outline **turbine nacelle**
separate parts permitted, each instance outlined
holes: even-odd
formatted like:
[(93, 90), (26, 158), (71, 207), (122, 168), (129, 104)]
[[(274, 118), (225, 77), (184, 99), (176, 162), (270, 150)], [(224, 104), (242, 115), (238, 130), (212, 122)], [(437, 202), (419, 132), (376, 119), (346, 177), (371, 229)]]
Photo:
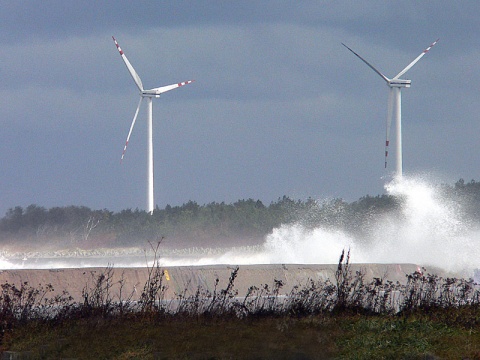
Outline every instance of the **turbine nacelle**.
[(194, 80), (190, 80), (188, 81), (182, 82), (165, 86), (141, 91), (141, 96), (146, 97), (152, 97), (159, 98), (161, 94), (177, 88), (191, 83), (195, 81)]
[(145, 97), (156, 98), (160, 98), (160, 94), (147, 90), (142, 92), (141, 91), (140, 96)]
[(395, 79), (389, 79), (387, 82), (388, 86), (390, 87), (405, 88), (409, 88), (411, 85), (411, 80)]

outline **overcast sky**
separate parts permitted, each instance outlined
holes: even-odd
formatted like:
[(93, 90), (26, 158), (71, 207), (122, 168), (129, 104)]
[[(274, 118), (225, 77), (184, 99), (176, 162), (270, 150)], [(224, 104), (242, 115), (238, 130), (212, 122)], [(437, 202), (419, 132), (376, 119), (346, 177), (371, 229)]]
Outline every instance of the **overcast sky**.
[(480, 152), (476, 151), (480, 132), (480, 60), (480, 2), (476, 1), (245, 1), (0, 1), (0, 217), (11, 207), (35, 204), (45, 207), (79, 205), (115, 211), (130, 208), (146, 209), (146, 109), (144, 101), (123, 162), (119, 160), (139, 98), (138, 91), (112, 41), (113, 34), (148, 89), (195, 78), (195, 83), (169, 92), (154, 100), (155, 203), (161, 208), (193, 200), (201, 204), (252, 198), (268, 204), (284, 195), (297, 199), (342, 198), (351, 202), (366, 194), (381, 195), (395, 167), (392, 145), (390, 166), (384, 170), (384, 150), (388, 89), (382, 79), (340, 44), (344, 42), (392, 78), (438, 37), (440, 42), (403, 77), (412, 80), (412, 88), (402, 90), (404, 175), (428, 174), (433, 181), (453, 183), (460, 178), (480, 180)]

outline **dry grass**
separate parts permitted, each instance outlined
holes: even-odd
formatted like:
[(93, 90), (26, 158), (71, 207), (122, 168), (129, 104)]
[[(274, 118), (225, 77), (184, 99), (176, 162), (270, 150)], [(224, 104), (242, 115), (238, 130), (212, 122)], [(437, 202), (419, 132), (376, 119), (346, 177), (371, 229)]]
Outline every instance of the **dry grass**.
[(283, 284), (275, 280), (273, 286), (253, 287), (242, 297), (236, 292), (235, 283), (239, 268), (233, 269), (226, 288), (218, 289), (218, 280), (212, 292), (199, 288), (195, 295), (177, 294), (177, 307), (168, 307), (164, 301), (163, 272), (157, 262), (148, 270), (150, 275), (139, 302), (131, 302), (128, 293), (123, 302), (114, 301), (109, 291), (114, 269), (108, 268), (92, 282), (92, 288), (84, 288), (82, 302), (74, 304), (68, 294), (52, 299), (48, 298), (49, 286), (34, 290), (25, 283), (20, 288), (4, 283), (0, 297), (1, 349), (20, 352), (29, 351), (30, 358), (127, 359), (331, 359), (480, 359), (480, 307), (478, 286), (468, 279), (442, 279), (435, 275), (418, 272), (408, 275), (406, 286), (378, 278), (366, 284), (362, 273), (350, 272), (349, 255), (342, 252), (334, 282), (312, 282), (307, 286), (294, 288), (285, 301), (277, 296)]

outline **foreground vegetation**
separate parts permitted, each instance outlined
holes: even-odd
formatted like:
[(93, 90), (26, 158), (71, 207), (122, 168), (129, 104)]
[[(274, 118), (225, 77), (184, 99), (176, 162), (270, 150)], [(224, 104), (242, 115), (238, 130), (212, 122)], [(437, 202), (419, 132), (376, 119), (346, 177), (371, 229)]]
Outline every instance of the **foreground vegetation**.
[[(165, 246), (171, 248), (196, 247), (224, 247), (256, 245), (263, 243), (265, 236), (283, 224), (299, 223), (306, 228), (332, 228), (343, 231), (357, 239), (368, 239), (375, 218), (390, 215), (394, 218), (401, 218), (402, 198), (387, 195), (367, 196), (351, 203), (338, 199), (319, 201), (310, 198), (304, 201), (291, 199), (285, 196), (266, 206), (259, 200), (240, 200), (232, 204), (214, 203), (200, 205), (192, 200), (180, 206), (167, 206), (163, 209), (157, 208), (151, 216), (144, 211), (127, 209), (116, 213), (108, 210), (94, 210), (81, 206), (56, 207), (49, 209), (36, 205), (31, 205), (25, 208), (18, 206), (8, 210), (4, 217), (0, 219), (0, 243), (4, 248), (10, 245), (32, 249), (36, 247), (73, 248), (85, 248), (139, 246), (152, 239), (166, 238)], [(439, 196), (451, 203), (462, 212), (461, 217), (467, 222), (478, 222), (480, 218), (480, 182), (459, 180), (454, 186), (440, 185), (436, 189)]]
[(23, 327), (12, 340), (11, 348), (18, 350), (30, 349), (31, 358), (59, 359), (64, 358), (87, 359), (369, 359), (480, 359), (480, 337), (477, 329), (473, 329), (457, 324), (446, 326), (441, 319), (422, 314), (412, 318), (339, 314), (335, 316), (319, 315), (306, 318), (283, 318), (265, 317), (252, 319), (247, 321), (229, 318), (220, 319), (216, 318), (139, 320), (134, 318), (102, 320), (92, 319), (66, 322), (63, 326), (48, 329), (34, 325)]
[(3, 283), (0, 299), (1, 348), (24, 358), (139, 359), (358, 359), (480, 359), (480, 290), (472, 280), (439, 277), (422, 271), (407, 275), (405, 283), (401, 284), (377, 278), (368, 283), (361, 272), (351, 273), (348, 254), (342, 253), (333, 281), (311, 281), (308, 286), (296, 287), (286, 296), (280, 296), (283, 283), (274, 279), (272, 285), (250, 288), (246, 294), (238, 294), (234, 286), (238, 268), (232, 270), (228, 283), (222, 288), (216, 283), (212, 293), (199, 287), (194, 294), (178, 293), (175, 299), (165, 300), (164, 274), (157, 261), (149, 270), (149, 277), (138, 299), (133, 301), (133, 294), (112, 295), (112, 268), (108, 268), (98, 276), (94, 285), (83, 290), (83, 301), (73, 302), (67, 293), (49, 299), (50, 286), (34, 289), (25, 283), (19, 287)]
[[(341, 256), (335, 278), (330, 281), (312, 281), (306, 286), (298, 286), (285, 296), (282, 282), (272, 279), (272, 283), (250, 288), (246, 294), (239, 294), (234, 286), (238, 269), (233, 270), (228, 284), (215, 283), (213, 293), (199, 287), (195, 293), (177, 293), (175, 299), (165, 299), (164, 273), (156, 261), (149, 271), (150, 277), (138, 296), (125, 290), (121, 295), (112, 293), (113, 268), (108, 268), (96, 278), (92, 287), (83, 289), (82, 301), (74, 301), (67, 292), (50, 298), (53, 289), (50, 285), (22, 284), (0, 284), (0, 350), (25, 359), (55, 359), (66, 358), (89, 359), (249, 359), (480, 359), (480, 289), (471, 279), (441, 278), (423, 269), (407, 276), (403, 284), (379, 278), (368, 283), (361, 272), (351, 273), (348, 253)], [(368, 232), (372, 217), (389, 214), (401, 217), (402, 199), (384, 195), (375, 197), (367, 196), (349, 204), (340, 199), (318, 202), (313, 200), (295, 201), (286, 196), (267, 206), (252, 199), (239, 201), (233, 204), (213, 203), (201, 206), (192, 201), (177, 207), (157, 208), (152, 216), (141, 210), (125, 210), (118, 213), (75, 206), (49, 209), (34, 205), (10, 209), (0, 221), (0, 245), (30, 246), (52, 244), (56, 247), (131, 246), (144, 244), (145, 240), (166, 238), (177, 246), (230, 246), (240, 239), (244, 245), (260, 243), (271, 230), (281, 224), (300, 223), (306, 227), (330, 227), (354, 234), (360, 239)], [(453, 186), (440, 185), (437, 192), (454, 204), (461, 204), (462, 216), (467, 222), (480, 220), (480, 183), (460, 181)]]

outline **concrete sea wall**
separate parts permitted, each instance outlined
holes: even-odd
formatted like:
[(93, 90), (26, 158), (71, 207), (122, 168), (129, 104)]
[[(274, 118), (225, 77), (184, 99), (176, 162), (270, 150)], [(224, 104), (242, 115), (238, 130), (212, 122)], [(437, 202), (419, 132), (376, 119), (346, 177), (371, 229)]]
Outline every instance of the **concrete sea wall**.
[[(321, 281), (328, 279), (334, 281), (334, 275), (337, 265), (314, 265), (285, 264), (281, 265), (247, 265), (239, 266), (238, 274), (234, 284), (239, 296), (245, 296), (249, 287), (254, 286), (260, 287), (266, 284), (272, 287), (275, 280), (281, 280), (284, 285), (280, 294), (287, 294), (296, 285), (306, 285), (310, 280)], [(67, 291), (76, 301), (82, 301), (82, 290), (92, 288), (97, 277), (105, 272), (107, 268), (65, 268), (67, 269), (9, 270), (0, 271), (0, 284), (9, 283), (18, 287), (23, 283), (27, 282), (29, 286), (36, 288), (49, 284), (53, 285), (54, 290), (48, 297)], [(236, 267), (232, 265), (214, 265), (210, 266), (191, 266), (161, 267), (164, 271), (163, 284), (167, 286), (165, 297), (170, 300), (177, 294), (184, 292), (188, 295), (193, 294), (199, 286), (206, 290), (213, 291), (217, 279), (219, 280), (217, 290), (226, 289), (231, 273)], [(113, 268), (111, 294), (115, 300), (119, 300), (121, 292), (122, 299), (133, 293), (133, 300), (137, 299), (148, 279), (148, 267), (140, 268)], [(407, 274), (415, 272), (419, 267), (414, 264), (351, 264), (352, 272), (361, 271), (365, 274), (366, 279), (370, 280), (376, 277), (405, 283)], [(439, 270), (429, 271), (440, 276), (446, 276)], [(123, 288), (119, 285), (123, 279)]]

